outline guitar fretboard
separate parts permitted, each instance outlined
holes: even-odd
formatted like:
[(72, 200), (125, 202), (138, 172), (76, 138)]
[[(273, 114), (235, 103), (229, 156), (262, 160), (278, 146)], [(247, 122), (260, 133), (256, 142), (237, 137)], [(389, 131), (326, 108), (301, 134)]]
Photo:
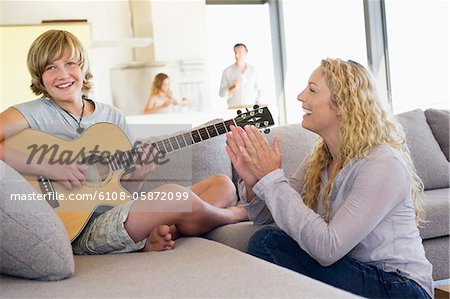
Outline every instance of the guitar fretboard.
[(198, 143), (226, 133), (230, 131), (230, 125), (236, 125), (234, 118), (226, 121), (217, 123), (209, 126), (204, 127), (188, 132), (175, 136), (170, 137), (153, 143), (151, 145), (156, 148), (159, 152), (164, 153), (169, 153), (178, 150), (196, 143)]
[[(174, 136), (169, 137), (152, 143), (150, 145), (162, 154), (173, 152), (189, 146), (212, 138), (226, 133), (230, 131), (230, 126), (233, 125), (238, 126), (233, 118), (226, 121), (214, 124)], [(143, 147), (144, 145), (134, 147), (128, 151), (119, 152), (104, 159), (114, 171), (121, 169), (128, 169), (134, 165), (134, 157), (142, 161), (138, 151), (139, 147)]]

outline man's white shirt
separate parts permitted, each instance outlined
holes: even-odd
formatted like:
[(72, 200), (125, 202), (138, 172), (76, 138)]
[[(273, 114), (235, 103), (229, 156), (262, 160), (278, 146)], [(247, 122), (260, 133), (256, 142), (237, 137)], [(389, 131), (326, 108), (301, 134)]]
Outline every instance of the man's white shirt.
[[(261, 93), (261, 87), (259, 83), (258, 75), (255, 67), (247, 64), (244, 73), (241, 72), (236, 64), (232, 64), (223, 71), (219, 94), (222, 97), (227, 97), (228, 108), (242, 106), (250, 106), (260, 101)], [(234, 93), (229, 93), (228, 89), (237, 78), (239, 83)]]

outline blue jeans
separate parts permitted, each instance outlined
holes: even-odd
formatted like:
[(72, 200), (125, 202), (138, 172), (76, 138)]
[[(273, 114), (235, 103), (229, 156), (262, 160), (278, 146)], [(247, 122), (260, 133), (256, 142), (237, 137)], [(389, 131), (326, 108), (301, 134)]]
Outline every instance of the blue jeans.
[(395, 272), (385, 272), (375, 266), (369, 265), (347, 256), (342, 258), (333, 264), (327, 267), (322, 266), (306, 252), (300, 248), (297, 242), (280, 229), (272, 227), (265, 227), (255, 233), (250, 239), (248, 247), (248, 252), (255, 256), (270, 262), (292, 270), (328, 284), (358, 295), (370, 298), (430, 298), (428, 294), (425, 290), (412, 280), (406, 278)]

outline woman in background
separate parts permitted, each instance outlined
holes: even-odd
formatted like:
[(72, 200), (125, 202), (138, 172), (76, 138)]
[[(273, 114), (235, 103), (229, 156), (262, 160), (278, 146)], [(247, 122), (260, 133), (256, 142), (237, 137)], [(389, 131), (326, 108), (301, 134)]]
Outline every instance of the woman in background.
[(170, 89), (170, 81), (169, 76), (163, 73), (158, 73), (155, 77), (151, 87), (150, 94), (145, 107), (144, 114), (158, 113), (162, 112), (172, 105), (178, 105), (178, 103), (174, 97), (173, 99), (172, 92)]

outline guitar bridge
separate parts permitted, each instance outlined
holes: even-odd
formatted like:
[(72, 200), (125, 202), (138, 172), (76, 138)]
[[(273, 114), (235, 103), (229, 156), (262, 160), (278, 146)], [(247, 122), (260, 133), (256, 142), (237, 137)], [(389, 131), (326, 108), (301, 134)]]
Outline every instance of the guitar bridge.
[(56, 198), (56, 194), (52, 185), (51, 181), (43, 176), (38, 176), (38, 181), (40, 188), (42, 192), (45, 196), (44, 197), (48, 204), (54, 209), (54, 208), (58, 208), (60, 206), (58, 201)]

